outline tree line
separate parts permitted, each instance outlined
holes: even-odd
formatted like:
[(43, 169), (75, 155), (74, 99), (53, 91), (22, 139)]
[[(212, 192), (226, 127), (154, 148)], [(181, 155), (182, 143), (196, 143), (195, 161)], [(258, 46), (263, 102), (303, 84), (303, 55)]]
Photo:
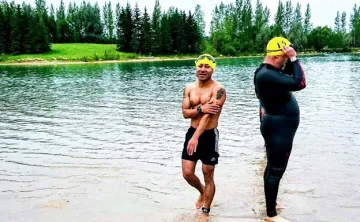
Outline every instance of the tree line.
[[(320, 26), (313, 28), (311, 21), (311, 12), (310, 5), (307, 3), (304, 13), (302, 11), (302, 7), (298, 2), (295, 6), (291, 0), (288, 0), (284, 3), (279, 0), (273, 23), (270, 20), (271, 14), (269, 8), (263, 6), (260, 0), (257, 0), (254, 11), (251, 4), (251, 0), (235, 0), (235, 2), (226, 5), (221, 3), (215, 7), (211, 24), (210, 33), (210, 45), (208, 51), (216, 52), (228, 55), (234, 55), (255, 52), (263, 52), (268, 40), (275, 36), (283, 36), (289, 39), (295, 46), (299, 50), (312, 49), (317, 51), (326, 50), (327, 48), (338, 49), (344, 51), (348, 51), (350, 47), (360, 47), (360, 8), (355, 4), (353, 8), (353, 12), (350, 16), (350, 24), (348, 21), (346, 12), (341, 13), (338, 11), (334, 21), (335, 28), (333, 29), (327, 26)], [(346, 28), (349, 28), (349, 33)]]
[(162, 11), (158, 0), (155, 1), (155, 6), (151, 16), (146, 7), (142, 10), (136, 5), (133, 9), (129, 3), (123, 7), (118, 3), (115, 8), (115, 13), (110, 1), (105, 3), (101, 10), (97, 2), (93, 5), (84, 1), (79, 5), (75, 3), (69, 3), (66, 11), (63, 0), (61, 0), (59, 8), (55, 10), (52, 4), (48, 9), (45, 0), (35, 0), (35, 7), (31, 7), (31, 5), (24, 2), (20, 5), (13, 2), (8, 3), (5, 1), (0, 2), (0, 54), (42, 53), (50, 50), (50, 43), (107, 43), (116, 44), (119, 51), (140, 53), (147, 54), (176, 54), (199, 53), (202, 37), (194, 15), (190, 10), (187, 14), (185, 11), (172, 7), (166, 11)]
[(251, 0), (237, 0), (227, 5), (222, 2), (213, 9), (209, 37), (205, 32), (204, 12), (198, 4), (192, 13), (172, 7), (165, 11), (161, 9), (159, 0), (155, 0), (155, 5), (151, 15), (146, 7), (142, 11), (136, 3), (134, 8), (128, 3), (122, 7), (118, 2), (113, 9), (111, 1), (107, 2), (100, 8), (99, 3), (92, 4), (85, 1), (78, 5), (74, 2), (65, 7), (63, 0), (61, 0), (59, 7), (55, 10), (52, 4), (48, 7), (45, 0), (35, 0), (35, 8), (28, 3), (17, 4), (3, 0), (0, 4), (0, 54), (42, 53), (51, 50), (51, 43), (107, 43), (116, 44), (118, 51), (146, 54), (191, 54), (205, 52), (215, 54), (234, 55), (256, 53), (263, 53), (268, 40), (275, 36), (284, 36), (292, 42), (299, 51), (309, 49), (318, 51), (330, 48), (348, 52), (350, 47), (360, 47), (360, 7), (355, 4), (349, 18), (345, 12), (338, 12), (334, 17), (334, 29), (327, 26), (319, 26), (314, 28), (311, 22), (311, 6), (307, 4), (304, 11), (299, 3), (295, 4), (290, 0), (284, 3), (279, 0), (277, 10), (272, 19), (270, 10), (262, 5), (261, 0), (257, 0), (255, 8), (251, 5)]

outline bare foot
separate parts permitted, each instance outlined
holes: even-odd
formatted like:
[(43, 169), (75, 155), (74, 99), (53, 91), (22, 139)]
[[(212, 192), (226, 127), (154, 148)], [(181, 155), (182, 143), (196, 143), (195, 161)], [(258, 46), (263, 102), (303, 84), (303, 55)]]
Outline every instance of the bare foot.
[(284, 205), (279, 203), (277, 203), (276, 208), (277, 210), (286, 209), (288, 208)]
[(196, 209), (200, 209), (203, 205), (204, 204), (203, 195), (200, 194), (199, 198), (196, 203), (196, 205), (195, 203)]
[(209, 220), (209, 215), (207, 214), (200, 213), (202, 214), (199, 214), (195, 221), (196, 222), (208, 222)]
[(284, 218), (279, 215), (278, 215), (274, 217), (268, 217), (268, 215), (265, 219), (265, 221), (270, 222), (290, 222), (290, 221)]

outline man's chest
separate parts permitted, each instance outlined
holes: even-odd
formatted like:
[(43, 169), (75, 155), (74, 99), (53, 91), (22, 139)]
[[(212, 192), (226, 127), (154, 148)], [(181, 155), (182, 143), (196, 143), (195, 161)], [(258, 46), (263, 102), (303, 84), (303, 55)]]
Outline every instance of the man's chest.
[(190, 93), (190, 102), (193, 107), (198, 105), (200, 104), (204, 104), (210, 101), (212, 94), (211, 90), (203, 91), (205, 90), (192, 90)]

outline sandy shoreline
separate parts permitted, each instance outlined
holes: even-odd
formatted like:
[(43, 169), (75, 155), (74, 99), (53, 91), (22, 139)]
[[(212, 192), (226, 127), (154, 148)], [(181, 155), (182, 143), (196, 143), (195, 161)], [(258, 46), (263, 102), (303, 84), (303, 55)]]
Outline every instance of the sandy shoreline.
[[(60, 65), (83, 64), (97, 64), (120, 63), (124, 63), (147, 62), (151, 62), (174, 61), (180, 61), (195, 60), (197, 57), (183, 57), (179, 58), (175, 57), (171, 58), (153, 57), (154, 58), (149, 57), (145, 58), (132, 59), (118, 60), (113, 60), (91, 61), (87, 62), (81, 61), (66, 61), (50, 60), (52, 61), (44, 60), (37, 60), (21, 62), (14, 61), (0, 62), (0, 66), (37, 66), (56, 65)], [(217, 59), (228, 59), (251, 58), (259, 58), (265, 56), (260, 54), (261, 55), (238, 56), (220, 56), (214, 57)], [(317, 56), (326, 54), (330, 53), (299, 53), (298, 56)], [(351, 52), (355, 54), (359, 54), (359, 52)]]

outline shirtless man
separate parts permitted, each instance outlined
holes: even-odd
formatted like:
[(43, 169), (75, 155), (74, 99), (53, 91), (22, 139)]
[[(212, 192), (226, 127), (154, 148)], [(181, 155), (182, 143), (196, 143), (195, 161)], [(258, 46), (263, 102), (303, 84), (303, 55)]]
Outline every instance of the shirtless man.
[[(224, 87), (212, 79), (212, 75), (216, 66), (215, 59), (207, 53), (198, 57), (195, 62), (196, 66), (196, 74), (198, 81), (187, 85), (184, 91), (182, 107), (182, 111), (184, 118), (191, 118), (191, 125), (186, 134), (182, 156), (182, 170), (184, 179), (192, 186), (198, 190), (200, 195), (196, 203), (196, 209), (202, 208), (203, 213), (209, 213), (211, 204), (215, 193), (214, 174), (215, 165), (217, 164), (219, 155), (218, 150), (218, 145), (219, 133), (217, 129), (219, 116), (226, 99), (226, 93)], [(204, 176), (205, 186), (201, 183), (199, 179), (195, 174), (195, 170), (196, 164), (199, 159), (202, 161), (202, 171)]]

